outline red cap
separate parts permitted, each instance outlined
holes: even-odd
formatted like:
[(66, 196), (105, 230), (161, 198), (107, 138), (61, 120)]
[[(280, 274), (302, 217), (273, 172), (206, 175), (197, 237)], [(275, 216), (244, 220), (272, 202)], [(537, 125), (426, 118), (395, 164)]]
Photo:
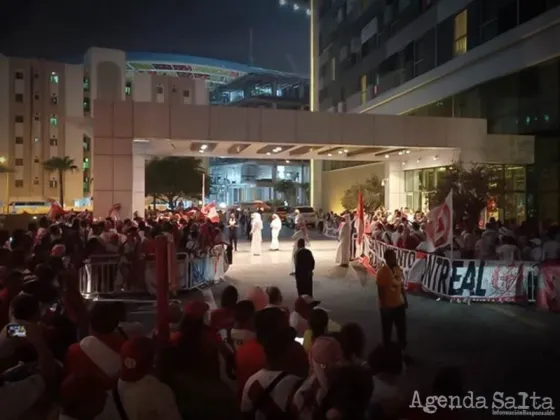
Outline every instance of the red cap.
[(153, 366), (155, 354), (154, 344), (152, 340), (146, 337), (136, 337), (129, 340), (121, 347), (121, 380), (128, 382), (134, 382), (139, 380), (149, 373)]
[(209, 305), (203, 301), (197, 300), (193, 300), (186, 303), (184, 307), (184, 314), (196, 318), (203, 318), (206, 313), (209, 309)]

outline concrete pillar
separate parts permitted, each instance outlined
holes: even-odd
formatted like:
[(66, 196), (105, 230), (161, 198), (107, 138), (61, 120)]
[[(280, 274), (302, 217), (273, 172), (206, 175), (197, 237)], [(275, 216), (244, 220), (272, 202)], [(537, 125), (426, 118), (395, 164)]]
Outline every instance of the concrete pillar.
[(120, 203), (122, 207), (120, 214), (121, 218), (131, 218), (133, 211), (133, 138), (100, 137), (94, 136), (93, 141), (95, 146), (93, 149), (94, 157), (93, 176), (94, 180), (93, 187), (93, 212), (95, 217), (104, 218), (108, 216), (110, 210), (115, 203)]
[(405, 177), (401, 162), (389, 162), (385, 164), (385, 208), (391, 212), (402, 207), (406, 207)]
[(133, 154), (133, 198), (132, 209), (133, 213), (138, 212), (139, 217), (144, 217), (146, 207), (145, 188), (145, 170), (146, 160), (144, 155), (138, 154)]
[[(322, 160), (312, 159), (310, 162), (310, 202), (311, 206), (317, 210), (322, 209), (322, 182), (323, 170)], [(323, 209), (324, 210), (330, 210), (328, 209)]]

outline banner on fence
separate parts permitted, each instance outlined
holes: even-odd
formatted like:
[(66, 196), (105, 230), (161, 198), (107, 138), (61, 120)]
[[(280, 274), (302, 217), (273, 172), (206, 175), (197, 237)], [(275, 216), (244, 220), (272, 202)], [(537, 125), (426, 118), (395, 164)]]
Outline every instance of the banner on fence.
[[(439, 296), (457, 300), (470, 300), (504, 302), (516, 302), (528, 300), (527, 290), (528, 284), (533, 284), (539, 273), (537, 266), (529, 262), (512, 262), (472, 260), (456, 260), (412, 250), (403, 249), (375, 240), (369, 239), (368, 243), (369, 253), (364, 257), (359, 259), (364, 268), (374, 275), (384, 260), (383, 255), (386, 249), (392, 249), (396, 252), (398, 262), (405, 274), (405, 285), (409, 291), (417, 290), (421, 287), (425, 290)], [(560, 267), (554, 263), (543, 275), (548, 278), (547, 285), (548, 294), (541, 299), (554, 305), (560, 305)]]
[(560, 312), (560, 266), (557, 261), (543, 262), (539, 268), (540, 275), (537, 290), (537, 296), (536, 301), (537, 307), (553, 312)]
[(413, 291), (417, 290), (421, 287), (422, 277), (424, 271), (426, 254), (418, 251), (402, 249), (385, 243), (367, 238), (364, 245), (367, 251), (364, 257), (360, 259), (362, 264), (368, 271), (375, 275), (379, 267), (384, 261), (384, 252), (388, 249), (393, 249), (396, 253), (398, 264), (402, 268), (404, 275), (404, 285), (406, 290)]
[(465, 260), (454, 260), (434, 255), (429, 255), (423, 281), (423, 288), (427, 291), (435, 294), (453, 299), (463, 299), (483, 301), (506, 302), (518, 302), (527, 300), (527, 286), (534, 276), (538, 276), (538, 270), (531, 263), (519, 261), (507, 263), (502, 261)]

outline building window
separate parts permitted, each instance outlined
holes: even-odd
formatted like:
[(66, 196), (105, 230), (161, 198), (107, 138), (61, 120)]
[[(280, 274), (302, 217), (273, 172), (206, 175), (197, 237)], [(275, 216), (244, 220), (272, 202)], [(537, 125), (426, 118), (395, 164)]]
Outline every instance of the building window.
[(38, 73), (34, 73), (34, 78), (37, 79), (39, 78), (39, 74)]
[(15, 73), (15, 79), (19, 80), (23, 80), (24, 78), (24, 73), (19, 71)]
[(58, 146), (58, 143), (57, 138), (54, 137), (50, 139), (50, 146)]
[(164, 90), (163, 85), (157, 85), (156, 88), (156, 94), (163, 94), (164, 92)]
[(15, 159), (15, 166), (23, 166), (24, 164), (24, 163), (23, 159), (19, 158), (17, 159)]
[(35, 185), (39, 185), (39, 178), (37, 177), (35, 177), (33, 181), (34, 186)]
[(183, 93), (183, 97), (186, 98), (190, 98), (190, 91), (188, 90), (184, 90)]
[(455, 18), (454, 29), (454, 55), (456, 56), (461, 55), (467, 52), (467, 10), (463, 10), (462, 12), (458, 14)]
[(57, 73), (56, 72), (52, 72), (50, 78), (50, 82), (54, 84), (58, 84), (59, 82), (59, 77)]
[(15, 144), (23, 144), (24, 142), (23, 137), (15, 137)]
[(54, 127), (57, 127), (58, 125), (58, 118), (56, 116), (52, 115), (51, 114), (50, 121), (50, 125)]
[(40, 98), (39, 94), (35, 94), (34, 97), (35, 100), (39, 100)]
[(23, 180), (15, 180), (15, 182), (14, 183), (16, 188), (23, 188), (24, 185)]
[(91, 142), (89, 137), (85, 136), (83, 138), (83, 149), (85, 152), (89, 152), (90, 150)]
[(58, 181), (55, 179), (50, 179), (49, 182), (49, 187), (52, 188), (57, 188), (58, 184)]
[(83, 108), (85, 112), (90, 112), (91, 108), (90, 107), (90, 98), (85, 97), (83, 101)]
[(336, 80), (336, 61), (334, 57), (331, 60), (331, 80), (334, 81)]
[(131, 91), (132, 87), (131, 82), (126, 82), (125, 89), (125, 95), (129, 96), (131, 95)]
[(89, 158), (84, 158), (83, 161), (83, 169), (85, 170), (89, 169)]
[(40, 117), (38, 113), (35, 113), (34, 116), (34, 121), (38, 122), (40, 121)]
[(366, 103), (367, 101), (367, 75), (365, 74), (361, 76), (360, 82), (361, 102), (362, 105)]
[(86, 76), (84, 76), (83, 81), (83, 91), (85, 92), (89, 92), (90, 90), (90, 81), (88, 77)]
[(15, 102), (22, 103), (23, 103), (23, 94), (15, 94)]
[(58, 101), (58, 100), (57, 96), (53, 94), (50, 99), (51, 104), (53, 105), (57, 105)]
[(39, 137), (35, 137), (34, 136), (33, 141), (35, 144), (39, 143)]
[(16, 115), (15, 118), (15, 123), (23, 123), (24, 121), (24, 117), (21, 115)]
[(38, 157), (35, 157), (34, 159), (34, 163), (38, 164), (40, 162)]

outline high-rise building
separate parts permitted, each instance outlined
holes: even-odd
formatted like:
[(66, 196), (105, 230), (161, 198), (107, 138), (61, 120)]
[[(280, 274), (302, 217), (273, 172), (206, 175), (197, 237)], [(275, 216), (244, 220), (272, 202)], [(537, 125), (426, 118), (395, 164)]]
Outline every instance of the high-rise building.
[[(558, 220), (560, 211), (560, 0), (311, 0), (306, 3), (312, 8), (312, 87), (316, 86), (315, 110), (342, 112), (486, 119), (488, 134), (535, 135), (535, 164), (526, 166), (502, 165), (507, 191), (503, 198), (500, 217), (522, 219), (528, 216)], [(404, 169), (406, 204), (415, 207), (421, 198), (419, 184), (437, 183), (437, 168), (417, 168), (413, 171)]]

